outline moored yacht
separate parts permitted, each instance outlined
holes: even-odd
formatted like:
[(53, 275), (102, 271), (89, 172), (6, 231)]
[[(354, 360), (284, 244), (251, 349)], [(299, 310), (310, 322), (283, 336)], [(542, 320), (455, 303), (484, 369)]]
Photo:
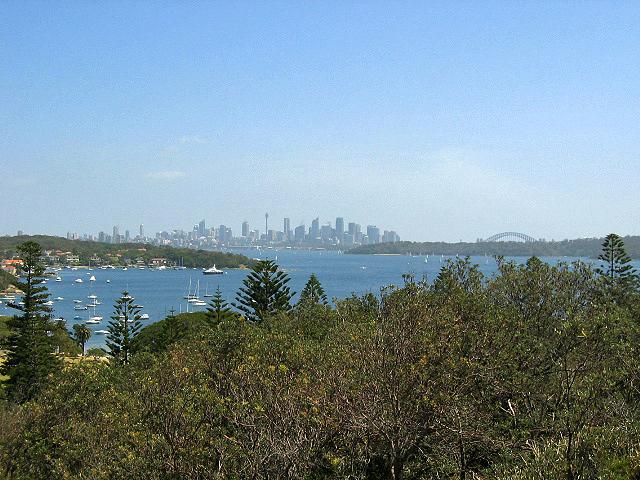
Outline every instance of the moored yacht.
[(224, 271), (217, 269), (215, 263), (214, 266), (210, 268), (206, 269), (203, 269), (203, 274), (205, 275), (222, 274), (225, 272)]

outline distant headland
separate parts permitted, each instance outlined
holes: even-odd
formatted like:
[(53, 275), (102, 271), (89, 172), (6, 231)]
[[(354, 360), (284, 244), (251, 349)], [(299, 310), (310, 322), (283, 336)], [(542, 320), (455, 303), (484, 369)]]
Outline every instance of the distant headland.
[[(601, 251), (603, 238), (583, 238), (558, 241), (486, 241), (453, 243), (441, 242), (413, 242), (407, 241), (359, 246), (344, 252), (350, 254), (380, 254), (421, 255), (452, 255), (475, 256), (483, 255), (494, 256), (536, 256), (540, 257), (549, 256), (585, 257), (596, 258)], [(623, 238), (627, 252), (633, 259), (640, 259), (640, 236), (628, 236)]]
[(49, 265), (89, 266), (96, 267), (104, 265), (119, 266), (207, 268), (215, 265), (220, 268), (241, 268), (250, 266), (255, 262), (243, 255), (213, 251), (165, 246), (158, 246), (138, 243), (132, 244), (107, 244), (98, 242), (71, 240), (60, 237), (44, 235), (38, 235), (30, 236), (14, 236), (0, 237), (0, 260), (13, 258), (16, 252), (16, 247), (25, 241), (34, 241), (40, 244), (45, 254), (44, 261)]

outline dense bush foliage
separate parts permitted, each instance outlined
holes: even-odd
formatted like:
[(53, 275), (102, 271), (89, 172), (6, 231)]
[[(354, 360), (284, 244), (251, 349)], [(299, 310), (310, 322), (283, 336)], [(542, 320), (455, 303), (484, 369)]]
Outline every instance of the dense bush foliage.
[(128, 366), (85, 361), (65, 368), (36, 400), (18, 407), (8, 405), (0, 418), (0, 466), (8, 479), (73, 478), (100, 479), (302, 478), (615, 479), (640, 478), (639, 351), (638, 298), (617, 302), (600, 278), (584, 264), (550, 266), (533, 258), (525, 266), (501, 262), (499, 274), (489, 280), (464, 259), (447, 265), (432, 285), (406, 278), (404, 286), (384, 288), (380, 296), (368, 295), (338, 301), (334, 309), (312, 301), (254, 325), (234, 315), (213, 324), (203, 315), (193, 322), (180, 315), (148, 328), (136, 340), (139, 348)]

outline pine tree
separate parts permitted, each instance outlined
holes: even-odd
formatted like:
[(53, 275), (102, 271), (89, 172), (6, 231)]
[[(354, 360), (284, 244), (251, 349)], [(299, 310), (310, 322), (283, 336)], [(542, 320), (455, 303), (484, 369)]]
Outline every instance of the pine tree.
[(249, 321), (256, 322), (262, 322), (268, 317), (278, 312), (283, 311), (287, 312), (291, 310), (290, 300), (294, 294), (286, 285), (290, 280), (287, 274), (281, 270), (272, 260), (261, 260), (256, 263), (251, 272), (243, 281), (244, 287), (240, 288), (236, 296), (236, 303), (232, 305), (244, 314)]
[(602, 246), (602, 252), (598, 257), (604, 264), (604, 268), (600, 268), (596, 269), (597, 273), (603, 276), (608, 287), (618, 296), (628, 293), (636, 288), (638, 284), (638, 274), (631, 264), (631, 258), (627, 255), (623, 241), (621, 237), (613, 233), (606, 236)]
[(223, 321), (235, 317), (235, 315), (229, 307), (227, 302), (223, 299), (219, 285), (211, 300), (206, 314), (210, 324), (215, 325), (219, 325)]
[(175, 315), (176, 310), (173, 307), (169, 310), (169, 314), (166, 319), (166, 328), (162, 330), (161, 339), (161, 345), (165, 348), (170, 345), (181, 339), (185, 336), (186, 330), (185, 326), (182, 320)]
[(86, 354), (85, 353), (85, 345), (91, 336), (92, 332), (86, 325), (82, 324), (74, 324), (73, 327), (74, 337), (76, 341), (82, 350), (82, 355)]
[(106, 344), (109, 348), (112, 356), (116, 362), (125, 365), (130, 362), (131, 350), (131, 343), (140, 330), (142, 326), (140, 319), (140, 307), (136, 307), (133, 303), (134, 299), (127, 291), (123, 291), (121, 296), (116, 302), (114, 306), (114, 313), (108, 326), (108, 332)]
[(328, 302), (327, 297), (323, 288), (317, 277), (312, 273), (305, 286), (301, 292), (299, 302), (298, 300), (298, 305), (321, 304), (327, 306)]
[(51, 308), (45, 305), (49, 296), (47, 289), (43, 284), (45, 268), (41, 260), (42, 252), (39, 244), (29, 241), (18, 246), (17, 250), (22, 263), (19, 269), (23, 280), (15, 285), (23, 292), (22, 303), (12, 303), (8, 305), (21, 312), (8, 322), (11, 333), (3, 346), (8, 352), (5, 362), (0, 369), (0, 373), (9, 377), (6, 383), (8, 397), (14, 401), (21, 402), (32, 399), (46, 383), (49, 375), (60, 369), (62, 365), (61, 360), (54, 355), (52, 342), (50, 336), (54, 327), (51, 320)]

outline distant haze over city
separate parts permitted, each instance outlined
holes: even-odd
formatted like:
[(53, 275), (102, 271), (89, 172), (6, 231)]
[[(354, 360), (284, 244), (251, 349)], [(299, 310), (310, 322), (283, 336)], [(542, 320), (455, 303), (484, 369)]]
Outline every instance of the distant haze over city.
[(2, 174), (0, 233), (96, 233), (116, 225), (133, 231), (143, 222), (149, 232), (190, 228), (201, 218), (239, 230), (243, 220), (260, 227), (266, 210), (277, 224), (286, 216), (293, 227), (319, 216), (321, 225), (338, 217), (395, 231), (405, 240), (474, 241), (502, 231), (519, 231), (537, 238), (557, 239), (640, 233), (637, 190), (640, 183), (640, 64), (637, 60), (640, 14), (637, 2), (465, 2), (452, 9), (448, 2), (382, 2), (161, 2), (51, 2), (4, 2), (0, 36), (0, 170)]

